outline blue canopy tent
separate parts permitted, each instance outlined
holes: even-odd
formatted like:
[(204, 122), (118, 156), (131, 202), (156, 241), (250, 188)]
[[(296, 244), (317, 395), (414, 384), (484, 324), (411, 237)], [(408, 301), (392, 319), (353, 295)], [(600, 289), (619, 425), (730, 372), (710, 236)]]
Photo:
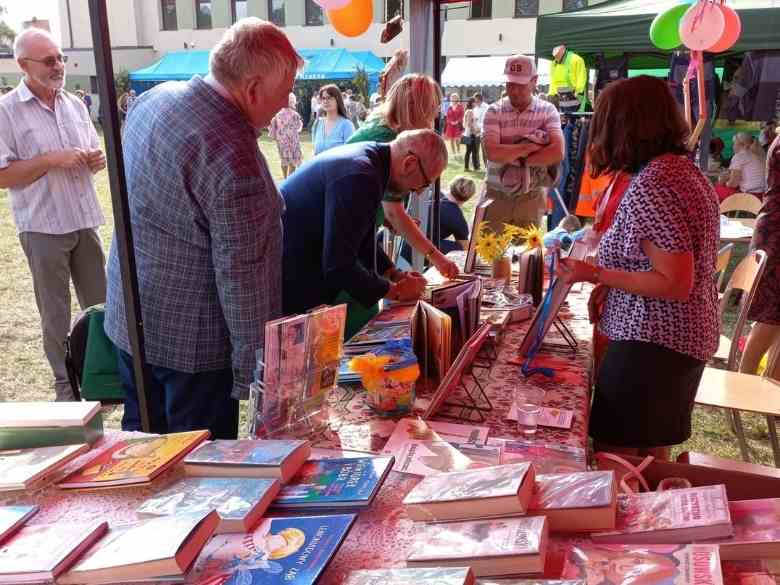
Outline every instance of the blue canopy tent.
[[(298, 51), (305, 60), (304, 70), (297, 76), (301, 80), (312, 80), (335, 81), (352, 79), (359, 68), (364, 69), (368, 77), (370, 91), (374, 91), (378, 83), (379, 75), (384, 67), (384, 61), (369, 51), (351, 51), (333, 48), (335, 49), (299, 49)], [(131, 88), (140, 93), (162, 82), (172, 80), (188, 80), (194, 75), (207, 75), (209, 51), (169, 51), (159, 61), (148, 67), (131, 72), (129, 76)]]

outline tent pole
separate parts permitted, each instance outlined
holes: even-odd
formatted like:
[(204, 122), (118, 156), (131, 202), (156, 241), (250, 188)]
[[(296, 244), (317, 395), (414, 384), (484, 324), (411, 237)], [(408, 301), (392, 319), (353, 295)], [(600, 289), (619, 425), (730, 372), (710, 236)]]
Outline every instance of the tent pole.
[(119, 255), (128, 332), (133, 358), (134, 374), (137, 391), (142, 430), (146, 432), (152, 432), (148, 408), (146, 389), (149, 385), (149, 371), (145, 359), (143, 327), (127, 192), (127, 186), (122, 154), (121, 127), (116, 105), (117, 101), (107, 14), (106, 0), (88, 0), (100, 101), (103, 114), (101, 118), (106, 146), (106, 153), (115, 229), (115, 235)]
[[(439, 0), (432, 0), (433, 4), (432, 24), (433, 30), (432, 46), (433, 52), (433, 79), (441, 85), (442, 27), (442, 20), (443, 14)], [(440, 213), (441, 191), (441, 180), (437, 179), (434, 184), (433, 193), (433, 203), (431, 207), (431, 240), (437, 248), (440, 241)], [(441, 133), (442, 129), (440, 126), (441, 117), (437, 116), (435, 126), (437, 132)]]

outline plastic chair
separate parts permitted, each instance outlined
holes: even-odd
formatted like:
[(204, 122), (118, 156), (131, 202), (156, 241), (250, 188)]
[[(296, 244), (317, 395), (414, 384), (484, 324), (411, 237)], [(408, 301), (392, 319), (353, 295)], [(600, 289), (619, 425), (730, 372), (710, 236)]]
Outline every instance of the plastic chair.
[(719, 294), (721, 292), (726, 270), (730, 261), (733, 252), (734, 244), (730, 243), (721, 248), (718, 253), (716, 261), (715, 275), (717, 276), (717, 288)]
[(762, 206), (761, 200), (754, 195), (747, 193), (736, 193), (723, 200), (720, 204), (720, 213), (723, 214), (734, 212), (747, 212), (757, 216)]

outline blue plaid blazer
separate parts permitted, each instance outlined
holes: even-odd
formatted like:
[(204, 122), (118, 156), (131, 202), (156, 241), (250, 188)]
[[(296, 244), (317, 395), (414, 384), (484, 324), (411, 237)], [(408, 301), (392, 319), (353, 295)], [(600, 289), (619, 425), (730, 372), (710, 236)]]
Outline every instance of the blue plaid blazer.
[[(197, 75), (190, 82), (167, 82), (141, 94), (129, 112), (123, 138), (129, 203), (142, 307), (147, 362), (186, 373), (234, 368), (233, 397), (246, 399), (254, 365), (254, 351), (263, 345), (264, 322), (281, 316), (282, 200), (257, 144), (255, 132), (241, 112)], [(130, 353), (118, 255), (115, 237), (109, 254), (105, 331), (118, 347)]]

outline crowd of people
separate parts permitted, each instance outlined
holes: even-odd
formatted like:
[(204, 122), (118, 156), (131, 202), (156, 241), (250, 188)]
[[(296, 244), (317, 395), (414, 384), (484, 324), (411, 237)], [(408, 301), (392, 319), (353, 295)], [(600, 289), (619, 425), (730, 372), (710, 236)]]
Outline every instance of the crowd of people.
[[(208, 76), (167, 83), (125, 100), (124, 161), (151, 386), (147, 390), (153, 432), (209, 428), (216, 439), (236, 437), (239, 399), (246, 399), (266, 321), (326, 304), (347, 303), (349, 336), (376, 313), (378, 300), (412, 301), (423, 295), (426, 278), (393, 262), (377, 244), (377, 228), (386, 223), (445, 276), (457, 277), (459, 268), (444, 252), (463, 247), (470, 236), (461, 206), (478, 192), (474, 180), (464, 175), (451, 182), (441, 205), (443, 241), (434, 242), (407, 212), (404, 200), (428, 190), (465, 145), (464, 169), (479, 169), (481, 155), (487, 172), (481, 196), (491, 200), (485, 218), (492, 226), (542, 224), (547, 193), (565, 153), (560, 114), (553, 104), (537, 96), (535, 60), (519, 54), (506, 59), (504, 97), (488, 106), (477, 93), (463, 103), (456, 93), (445, 100), (440, 86), (427, 75), (409, 74), (399, 78), (369, 112), (358, 97), (329, 84), (321, 87), (312, 103), (314, 157), (304, 163), (298, 137), (304, 126), (291, 88), (303, 62), (281, 29), (255, 17), (231, 25), (211, 52)], [(594, 283), (589, 310), (596, 327), (598, 365), (590, 432), (600, 448), (621, 452), (652, 452), (660, 456), (690, 436), (693, 402), (703, 370), (719, 343), (717, 296), (713, 276), (719, 238), (718, 199), (713, 185), (690, 160), (685, 144), (690, 131), (665, 82), (643, 76), (611, 83), (597, 98), (587, 147), (593, 174), (610, 176), (610, 186), (601, 197), (593, 230), (598, 240), (595, 263), (564, 259), (557, 268), (563, 281)], [(106, 301), (105, 332), (119, 350), (119, 371), (126, 394), (123, 429), (141, 429), (116, 237), (112, 243), (106, 268), (97, 228), (104, 222), (91, 176), (106, 166), (84, 99), (64, 91), (64, 57), (58, 44), (47, 32), (30, 28), (16, 37), (15, 56), (25, 75), (21, 84), (0, 99), (0, 187), (9, 189), (12, 210), (34, 281), (46, 354), (54, 373), (57, 400), (73, 398), (64, 369), (64, 344), (70, 320), (70, 280), (82, 307)], [(778, 268), (778, 139), (769, 147), (769, 180), (754, 242), (770, 253), (770, 269), (752, 318), (760, 322), (745, 354), (753, 356), (780, 332)], [(738, 134), (727, 185), (760, 187), (751, 158), (754, 144)], [(258, 135), (265, 128), (277, 143), (284, 180), (277, 185), (259, 148)], [(575, 69), (577, 62), (563, 51), (559, 62)], [(443, 137), (432, 129), (440, 115), (444, 122)]]

